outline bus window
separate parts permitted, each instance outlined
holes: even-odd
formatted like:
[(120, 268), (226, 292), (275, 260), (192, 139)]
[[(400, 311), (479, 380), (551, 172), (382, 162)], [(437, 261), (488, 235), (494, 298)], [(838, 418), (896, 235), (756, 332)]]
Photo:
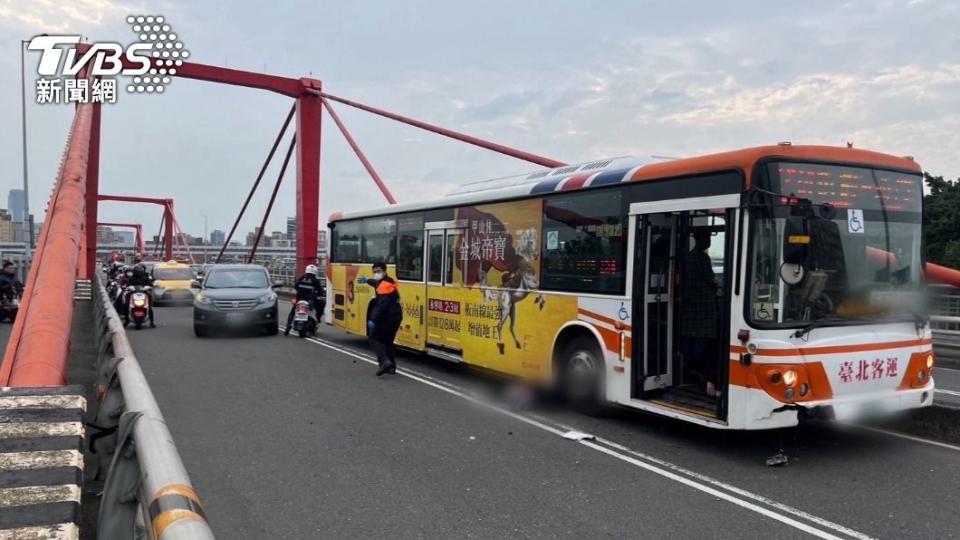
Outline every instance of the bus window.
[(357, 221), (347, 221), (337, 223), (333, 230), (333, 262), (354, 263), (361, 262), (361, 222)]
[(381, 263), (394, 264), (396, 260), (396, 220), (392, 217), (385, 217), (381, 218), (368, 218), (363, 221), (363, 263)]
[(443, 234), (431, 234), (429, 238), (429, 272), (428, 281), (432, 283), (441, 283), (443, 260)]
[(398, 242), (397, 277), (402, 280), (419, 281), (423, 280), (423, 219), (421, 214), (402, 216), (398, 217)]
[(467, 260), (468, 250), (466, 239), (465, 230), (448, 230), (446, 233), (446, 243), (447, 253), (445, 273), (445, 278), (444, 282), (448, 285), (454, 284), (463, 285), (463, 275), (462, 270), (458, 279), (454, 279), (455, 275), (454, 270), (458, 265), (458, 261), (464, 262)]
[(545, 200), (543, 228), (543, 268), (542, 289), (575, 292), (618, 294), (624, 293), (626, 275), (626, 215), (622, 190), (606, 190), (602, 192), (551, 197)]

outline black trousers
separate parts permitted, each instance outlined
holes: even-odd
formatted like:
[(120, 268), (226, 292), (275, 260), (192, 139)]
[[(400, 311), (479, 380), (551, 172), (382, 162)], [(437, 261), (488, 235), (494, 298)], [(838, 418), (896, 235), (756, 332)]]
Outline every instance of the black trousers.
[(398, 329), (390, 331), (377, 330), (369, 339), (371, 348), (377, 357), (378, 365), (396, 365), (396, 349), (394, 341)]

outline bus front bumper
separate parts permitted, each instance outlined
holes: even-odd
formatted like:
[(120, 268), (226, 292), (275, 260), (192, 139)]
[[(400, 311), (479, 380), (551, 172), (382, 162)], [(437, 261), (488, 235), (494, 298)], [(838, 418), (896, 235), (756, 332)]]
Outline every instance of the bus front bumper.
[(931, 380), (926, 387), (890, 391), (873, 394), (861, 394), (839, 397), (819, 402), (799, 403), (801, 409), (809, 416), (814, 418), (834, 420), (842, 422), (853, 422), (864, 420), (875, 419), (893, 415), (899, 412), (931, 406), (934, 398), (934, 384)]

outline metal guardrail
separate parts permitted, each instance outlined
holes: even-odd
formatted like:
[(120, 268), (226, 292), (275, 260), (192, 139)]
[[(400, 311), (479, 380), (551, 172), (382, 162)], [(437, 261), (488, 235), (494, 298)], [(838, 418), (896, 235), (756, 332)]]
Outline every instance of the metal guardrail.
[(960, 288), (943, 285), (931, 285), (929, 289), (930, 295), (930, 304), (929, 309), (931, 326), (935, 348), (939, 357), (950, 362), (960, 362)]
[(197, 495), (191, 483), (166, 424), (127, 338), (122, 323), (105, 290), (102, 276), (97, 273), (93, 297), (98, 351), (98, 394), (101, 398), (96, 418), (97, 427), (107, 429), (117, 428), (116, 434), (95, 447), (99, 454), (109, 457), (109, 467), (102, 496), (96, 537), (119, 540), (147, 538), (154, 540), (206, 540), (214, 538)]

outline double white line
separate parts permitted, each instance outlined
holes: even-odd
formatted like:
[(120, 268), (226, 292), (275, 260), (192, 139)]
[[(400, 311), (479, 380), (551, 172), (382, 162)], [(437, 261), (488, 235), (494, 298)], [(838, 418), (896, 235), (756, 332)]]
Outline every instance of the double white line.
[[(612, 441), (597, 437), (575, 441), (577, 443), (645, 470), (792, 527), (822, 539), (841, 540), (852, 538), (860, 540), (874, 540), (870, 536), (771, 499), (748, 491), (655, 457), (636, 451)], [(538, 416), (533, 417), (516, 413), (470, 395), (460, 388), (430, 376), (405, 368), (397, 368), (397, 374), (487, 408), (536, 428), (561, 437), (575, 429)], [(377, 365), (376, 359), (318, 338), (305, 338), (310, 342), (373, 365)]]

